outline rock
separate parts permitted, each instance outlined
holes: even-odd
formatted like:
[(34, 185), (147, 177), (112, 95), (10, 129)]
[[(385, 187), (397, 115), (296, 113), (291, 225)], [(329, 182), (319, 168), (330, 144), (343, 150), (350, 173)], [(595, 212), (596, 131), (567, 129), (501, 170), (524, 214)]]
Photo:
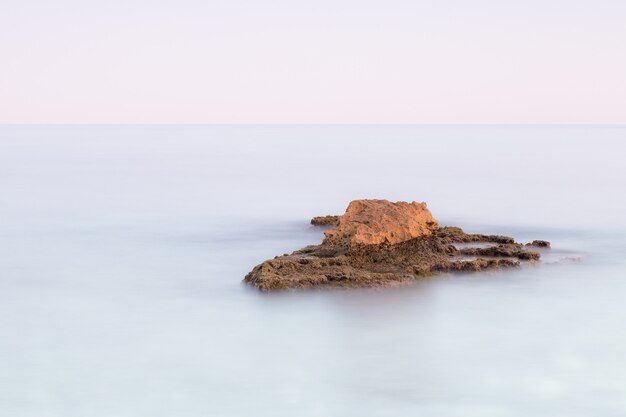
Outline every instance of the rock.
[(317, 226), (334, 226), (338, 223), (340, 216), (334, 215), (328, 215), (324, 216), (321, 216), (313, 217), (310, 222), (312, 225)]
[[(264, 291), (287, 290), (310, 288), (343, 288), (390, 287), (409, 284), (422, 277), (442, 272), (468, 272), (505, 267), (517, 267), (524, 261), (537, 261), (540, 256), (538, 252), (527, 250), (509, 236), (473, 234), (468, 234), (456, 227), (440, 227), (424, 203), (394, 203), (384, 200), (357, 200), (350, 203), (344, 215), (340, 217), (337, 226), (325, 233), (326, 237), (320, 245), (312, 245), (291, 253), (263, 262), (246, 275), (243, 281)], [(471, 248), (472, 243), (480, 244)]]
[(350, 203), (344, 215), (340, 217), (336, 228), (326, 232), (324, 244), (345, 245), (375, 245), (384, 243), (395, 244), (419, 237), (431, 235), (438, 230), (438, 223), (427, 208), (425, 203), (411, 202), (413, 203), (399, 202), (394, 203), (386, 200), (355, 200)]
[(535, 240), (530, 243), (527, 243), (526, 246), (533, 246), (537, 247), (550, 248), (550, 242), (543, 240)]

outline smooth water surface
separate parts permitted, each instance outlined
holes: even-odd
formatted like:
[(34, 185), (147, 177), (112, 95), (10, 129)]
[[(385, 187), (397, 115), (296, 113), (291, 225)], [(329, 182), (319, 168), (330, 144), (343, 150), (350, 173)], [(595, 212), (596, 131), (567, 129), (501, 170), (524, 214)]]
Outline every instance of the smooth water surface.
[[(463, 416), (626, 416), (626, 127), (213, 126), (0, 126), (0, 415), (15, 417), (154, 417)], [(244, 275), (262, 260), (320, 241), (323, 233), (307, 224), (311, 216), (342, 213), (350, 200), (360, 198), (425, 201), (442, 224), (461, 226), (468, 231), (508, 234), (520, 240), (547, 239), (554, 245), (542, 264), (510, 271), (440, 276), (404, 288), (388, 290), (261, 294), (240, 284)]]

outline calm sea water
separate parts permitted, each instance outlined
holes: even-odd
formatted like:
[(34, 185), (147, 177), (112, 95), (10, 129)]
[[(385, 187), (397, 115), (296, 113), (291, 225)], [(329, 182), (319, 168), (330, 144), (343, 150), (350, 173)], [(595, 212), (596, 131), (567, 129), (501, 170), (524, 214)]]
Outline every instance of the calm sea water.
[[(0, 415), (18, 417), (360, 416), (480, 416), (626, 416), (626, 127), (219, 126), (0, 126)], [(510, 271), (438, 277), (405, 288), (379, 291), (315, 292), (264, 295), (241, 285), (241, 278), (262, 260), (320, 241), (322, 233), (307, 224), (313, 215), (342, 213), (350, 200), (358, 198), (425, 201), (442, 224), (463, 226), (467, 231), (508, 234), (522, 240), (547, 239), (554, 243), (543, 264)]]

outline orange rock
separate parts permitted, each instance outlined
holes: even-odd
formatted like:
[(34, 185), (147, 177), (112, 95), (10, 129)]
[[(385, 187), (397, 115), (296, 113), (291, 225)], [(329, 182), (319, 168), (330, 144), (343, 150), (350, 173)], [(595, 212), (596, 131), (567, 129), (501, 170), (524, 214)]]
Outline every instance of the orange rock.
[(438, 230), (438, 223), (427, 208), (426, 203), (391, 202), (387, 200), (354, 200), (349, 205), (344, 215), (341, 216), (337, 227), (326, 232), (325, 244), (338, 245), (372, 245), (384, 243), (395, 244), (418, 237), (431, 235)]

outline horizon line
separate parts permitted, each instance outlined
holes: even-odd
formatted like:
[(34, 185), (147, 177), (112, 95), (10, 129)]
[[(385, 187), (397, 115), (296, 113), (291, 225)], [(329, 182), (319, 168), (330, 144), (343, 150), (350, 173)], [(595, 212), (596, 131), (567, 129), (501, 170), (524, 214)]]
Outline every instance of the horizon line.
[(188, 123), (166, 123), (162, 122), (148, 123), (133, 122), (121, 123), (98, 122), (78, 123), (53, 122), (51, 123), (19, 123), (0, 123), (1, 127), (16, 126), (369, 126), (373, 127), (380, 126), (404, 126), (427, 127), (537, 127), (626, 127), (626, 123), (264, 123), (198, 123), (194, 122)]

